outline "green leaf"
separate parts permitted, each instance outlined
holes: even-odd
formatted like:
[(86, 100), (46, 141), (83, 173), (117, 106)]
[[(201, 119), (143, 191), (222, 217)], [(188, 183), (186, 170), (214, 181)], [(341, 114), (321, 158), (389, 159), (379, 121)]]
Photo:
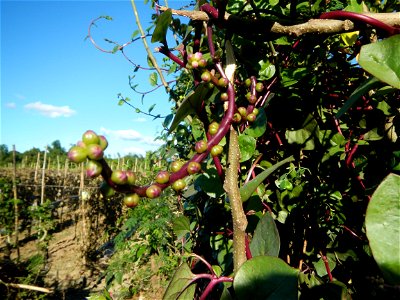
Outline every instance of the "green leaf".
[(243, 162), (249, 160), (253, 155), (255, 151), (256, 147), (256, 142), (255, 138), (252, 137), (247, 135), (240, 135), (238, 138), (240, 153), (240, 162)]
[(265, 133), (267, 124), (267, 120), (266, 115), (264, 111), (264, 109), (261, 109), (258, 114), (256, 119), (255, 122), (252, 123), (250, 127), (246, 128), (246, 131), (245, 129), (244, 134), (251, 136), (256, 138), (261, 136)]
[(157, 21), (156, 27), (154, 30), (151, 41), (153, 43), (158, 42), (165, 43), (166, 41), (166, 36), (169, 24), (171, 23), (172, 19), (172, 13), (171, 9), (168, 9), (162, 13), (159, 17)]
[[(322, 276), (326, 276), (328, 274), (326, 268), (324, 260), (323, 261), (322, 256), (317, 262), (313, 263), (313, 264), (318, 275), (322, 277)], [(335, 254), (331, 253), (328, 253), (326, 256), (326, 257), (331, 272), (336, 266), (336, 259)]]
[(297, 299), (298, 296), (297, 283), (298, 270), (292, 268), (282, 260), (278, 258), (270, 256), (257, 256), (245, 262), (240, 268), (235, 276), (233, 284), (236, 296), (238, 300), (259, 299), (277, 300), (286, 299)]
[(295, 157), (291, 156), (277, 163), (266, 170), (265, 170), (256, 176), (256, 177), (240, 188), (240, 195), (243, 202), (247, 201), (261, 183), (271, 174), (283, 165), (289, 162), (294, 161), (294, 158)]
[(350, 96), (343, 106), (338, 112), (335, 117), (338, 119), (351, 107), (352, 107), (357, 100), (363, 95), (373, 88), (381, 84), (377, 78), (373, 77), (371, 77), (359, 86)]
[(195, 277), (195, 274), (192, 273), (189, 267), (186, 263), (183, 263), (175, 272), (163, 296), (163, 300), (172, 300), (183, 299), (181, 300), (190, 299), (194, 299), (195, 288), (195, 284), (188, 286)]
[(158, 74), (156, 72), (152, 72), (154, 73), (151, 73), (149, 77), (149, 81), (152, 86), (156, 86), (157, 84), (158, 78)]
[(216, 169), (214, 168), (208, 168), (205, 172), (199, 175), (196, 179), (194, 183), (195, 188), (197, 191), (201, 191), (205, 192), (209, 196), (215, 198), (219, 198), (225, 192), (222, 185), (220, 177)]
[(169, 130), (171, 132), (176, 129), (177, 125), (186, 117), (190, 114), (196, 112), (201, 106), (202, 102), (207, 94), (209, 90), (205, 84), (199, 84), (194, 91), (190, 92), (183, 101), (177, 111), (173, 121)]
[(153, 104), (153, 106), (152, 104), (148, 110), (148, 113), (151, 113), (156, 105), (157, 104)]
[(173, 220), (173, 230), (178, 240), (185, 236), (188, 233), (190, 233), (190, 223), (189, 219), (185, 216), (179, 216)]
[(366, 224), (366, 231), (372, 253), (385, 278), (389, 283), (397, 285), (400, 284), (400, 195), (400, 175), (389, 174), (378, 187), (373, 194), (367, 208), (365, 224)]
[(275, 73), (276, 67), (275, 69), (275, 65), (268, 61), (269, 60), (265, 61), (262, 60), (257, 63), (260, 65), (259, 75), (259, 79), (262, 80), (267, 80), (273, 77)]
[(359, 63), (362, 68), (380, 80), (396, 88), (400, 89), (400, 53), (398, 49), (400, 49), (400, 35), (398, 34), (380, 41), (362, 46), (358, 60)]
[(279, 233), (274, 220), (269, 212), (266, 212), (262, 218), (260, 219), (254, 232), (253, 238), (250, 244), (251, 253), (253, 257), (266, 255), (269, 256), (273, 256), (277, 257), (279, 255), (280, 245), (280, 240)]

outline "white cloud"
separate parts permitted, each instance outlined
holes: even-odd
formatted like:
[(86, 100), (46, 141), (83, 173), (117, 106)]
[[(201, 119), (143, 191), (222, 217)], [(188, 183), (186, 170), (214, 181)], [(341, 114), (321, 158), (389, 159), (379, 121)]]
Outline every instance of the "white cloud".
[(24, 107), (29, 110), (32, 110), (37, 111), (41, 114), (45, 116), (53, 118), (62, 117), (69, 117), (76, 113), (77, 112), (73, 110), (68, 106), (56, 106), (48, 104), (41, 103), (39, 100), (38, 102), (30, 103), (25, 105)]
[(154, 137), (148, 136), (142, 136), (139, 132), (132, 129), (120, 130), (115, 130), (107, 129), (101, 126), (100, 130), (101, 134), (103, 134), (110, 137), (121, 140), (130, 141), (134, 141), (142, 143), (147, 145), (154, 146), (159, 146), (163, 144), (163, 142), (158, 140), (154, 142)]
[(5, 104), (6, 107), (12, 109), (16, 108), (16, 103), (12, 102), (9, 102)]

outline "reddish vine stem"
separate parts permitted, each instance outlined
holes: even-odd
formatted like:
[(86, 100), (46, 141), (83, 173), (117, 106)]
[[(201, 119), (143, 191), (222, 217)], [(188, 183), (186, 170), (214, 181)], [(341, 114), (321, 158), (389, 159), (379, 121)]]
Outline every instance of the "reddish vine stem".
[(329, 12), (326, 12), (320, 15), (320, 19), (348, 19), (352, 21), (355, 21), (364, 23), (381, 30), (386, 32), (389, 36), (393, 35), (398, 34), (400, 33), (400, 28), (396, 28), (376, 19), (366, 15), (353, 12), (345, 11), (333, 11)]
[(330, 283), (332, 280), (333, 282), (333, 277), (331, 271), (327, 257), (321, 252), (323, 251), (320, 251), (321, 258), (323, 261), (329, 278)]

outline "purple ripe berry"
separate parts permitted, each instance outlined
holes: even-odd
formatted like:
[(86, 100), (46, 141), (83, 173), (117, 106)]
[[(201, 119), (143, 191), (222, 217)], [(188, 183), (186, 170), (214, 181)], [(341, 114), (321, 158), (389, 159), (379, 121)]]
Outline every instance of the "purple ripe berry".
[(75, 163), (80, 163), (86, 160), (87, 156), (87, 151), (86, 149), (79, 146), (72, 146), (68, 152), (68, 156), (69, 160)]
[(126, 172), (127, 180), (127, 184), (132, 185), (134, 185), (136, 181), (136, 174), (132, 171), (126, 171), (125, 174)]
[(156, 182), (161, 184), (165, 184), (169, 182), (170, 174), (169, 172), (164, 170), (165, 171), (160, 171), (156, 176), (155, 180)]
[(94, 178), (99, 176), (101, 174), (102, 170), (102, 165), (98, 161), (90, 160), (89, 160), (86, 166), (86, 176), (90, 178)]
[(90, 144), (88, 145), (87, 146), (87, 152), (88, 158), (94, 160), (98, 160), (102, 159), (104, 154), (103, 150), (100, 145), (96, 144)]
[(100, 140), (99, 139), (98, 135), (92, 130), (87, 130), (82, 136), (82, 140), (86, 145), (93, 144), (98, 144)]
[(115, 184), (122, 185), (127, 184), (127, 175), (125, 171), (119, 170), (114, 170), (111, 175), (111, 179)]
[(162, 191), (160, 187), (156, 185), (152, 185), (148, 187), (146, 191), (146, 196), (151, 199), (156, 198), (160, 196)]
[(195, 147), (195, 151), (199, 154), (200, 154), (206, 151), (208, 147), (207, 142), (205, 140), (201, 140), (197, 142), (196, 141)]
[(193, 174), (197, 173), (201, 171), (201, 164), (197, 162), (190, 162), (187, 167), (187, 171), (189, 174)]

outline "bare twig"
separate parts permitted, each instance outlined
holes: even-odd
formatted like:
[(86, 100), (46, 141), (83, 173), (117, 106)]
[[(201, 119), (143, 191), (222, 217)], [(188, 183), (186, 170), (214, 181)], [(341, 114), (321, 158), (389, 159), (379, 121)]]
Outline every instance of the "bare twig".
[[(273, 33), (275, 34), (299, 36), (304, 34), (315, 33), (322, 33), (331, 34), (356, 30), (355, 24), (351, 21), (347, 20), (312, 19), (305, 23), (287, 26), (276, 22), (272, 22), (272, 26), (265, 26), (267, 21), (263, 20), (247, 19), (235, 16), (225, 12), (224, 19), (230, 26), (240, 26), (241, 32), (249, 32), (261, 34), (268, 34)], [(362, 14), (383, 22), (388, 25), (400, 27), (400, 13), (364, 13)], [(176, 10), (172, 9), (172, 13), (176, 15), (187, 17), (193, 20), (207, 21), (210, 19), (207, 13), (202, 11), (196, 11)], [(168, 8), (160, 6), (160, 10), (163, 11)]]
[(8, 287), (20, 289), (26, 289), (40, 292), (47, 293), (52, 293), (54, 292), (50, 289), (36, 286), (24, 284), (11, 283), (7, 283), (1, 280), (0, 281), (0, 282)]
[(233, 254), (234, 268), (234, 274), (238, 271), (241, 265), (247, 260), (246, 255), (246, 235), (245, 231), (247, 226), (247, 221), (240, 195), (238, 184), (238, 174), (240, 153), (237, 134), (235, 130), (231, 127), (230, 131), (228, 161), (229, 167), (227, 168), (224, 186), (230, 201), (233, 224), (233, 246), (234, 250)]

